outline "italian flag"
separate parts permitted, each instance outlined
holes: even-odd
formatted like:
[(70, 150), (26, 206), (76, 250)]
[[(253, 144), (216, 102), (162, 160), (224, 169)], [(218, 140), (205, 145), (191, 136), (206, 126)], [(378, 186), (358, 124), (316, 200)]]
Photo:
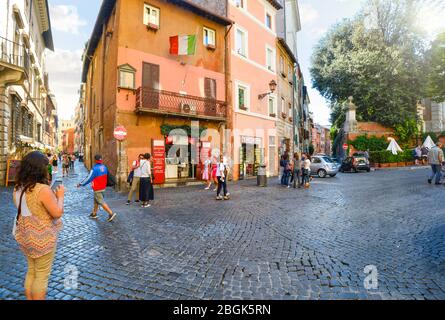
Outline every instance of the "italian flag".
[(170, 54), (175, 55), (194, 55), (195, 53), (196, 41), (196, 36), (194, 35), (188, 35), (184, 36), (176, 36), (170, 37)]

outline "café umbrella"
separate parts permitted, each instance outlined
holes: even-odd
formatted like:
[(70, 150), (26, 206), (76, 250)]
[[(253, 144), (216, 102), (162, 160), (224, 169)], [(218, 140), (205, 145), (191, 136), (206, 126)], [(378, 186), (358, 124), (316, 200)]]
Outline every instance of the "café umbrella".
[(389, 138), (390, 142), (389, 146), (388, 146), (387, 150), (392, 152), (393, 155), (397, 155), (399, 152), (403, 152), (403, 151), (398, 144), (394, 138)]

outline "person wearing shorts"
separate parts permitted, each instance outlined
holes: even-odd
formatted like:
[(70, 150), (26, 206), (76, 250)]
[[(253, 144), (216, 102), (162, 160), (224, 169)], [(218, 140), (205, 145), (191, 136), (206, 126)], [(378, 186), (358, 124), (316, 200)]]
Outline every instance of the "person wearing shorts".
[(108, 221), (111, 222), (117, 216), (104, 201), (104, 193), (107, 186), (108, 173), (108, 169), (103, 163), (101, 155), (95, 155), (95, 161), (96, 163), (93, 168), (90, 172), (89, 176), (76, 186), (78, 187), (85, 186), (91, 182), (94, 193), (94, 204), (93, 211), (90, 215), (90, 218), (97, 219), (97, 213), (100, 205), (109, 215)]

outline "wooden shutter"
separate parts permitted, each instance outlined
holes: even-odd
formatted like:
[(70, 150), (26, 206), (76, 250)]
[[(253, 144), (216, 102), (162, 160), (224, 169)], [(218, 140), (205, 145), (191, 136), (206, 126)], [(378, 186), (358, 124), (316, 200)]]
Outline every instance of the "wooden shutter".
[(205, 105), (205, 112), (207, 115), (211, 115), (215, 116), (216, 114), (216, 105), (217, 89), (216, 80), (214, 79), (209, 78), (205, 78), (204, 87), (205, 96), (206, 100)]

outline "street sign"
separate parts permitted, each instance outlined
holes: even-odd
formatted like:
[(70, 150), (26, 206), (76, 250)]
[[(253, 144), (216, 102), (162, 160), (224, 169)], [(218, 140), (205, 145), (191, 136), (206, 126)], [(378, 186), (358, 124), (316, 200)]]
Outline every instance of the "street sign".
[(343, 144), (343, 149), (346, 150), (348, 149), (348, 144)]
[(119, 126), (115, 128), (114, 132), (114, 136), (117, 140), (122, 141), (126, 139), (127, 135), (127, 131), (124, 126)]

